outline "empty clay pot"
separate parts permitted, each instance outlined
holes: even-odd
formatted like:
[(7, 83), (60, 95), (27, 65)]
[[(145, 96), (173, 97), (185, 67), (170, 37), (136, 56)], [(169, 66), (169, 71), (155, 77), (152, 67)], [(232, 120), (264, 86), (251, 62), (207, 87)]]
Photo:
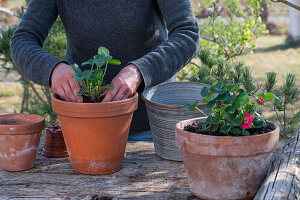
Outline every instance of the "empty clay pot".
[(42, 155), (47, 157), (54, 158), (61, 158), (68, 157), (68, 153), (67, 150), (63, 136), (61, 128), (59, 125), (49, 125), (46, 129), (45, 134), (44, 145)]
[(41, 134), (41, 132), (44, 128), (45, 121), (43, 117), (37, 115), (29, 114), (9, 114), (7, 115), (1, 115), (0, 118), (0, 164), (3, 169), (9, 171), (21, 171), (30, 169), (34, 167), (36, 156)]
[(119, 171), (122, 167), (127, 140), (133, 113), (137, 109), (138, 103), (138, 95), (136, 92), (135, 95), (129, 99), (104, 103), (87, 103), (67, 102), (58, 99), (57, 95), (52, 95), (52, 102), (53, 110), (57, 113), (64, 137), (72, 166), (75, 171), (85, 174), (107, 174)]
[(265, 134), (250, 136), (239, 136), (235, 137), (229, 136), (213, 136), (191, 133), (183, 130), (185, 126), (195, 122), (199, 123), (203, 123), (206, 118), (197, 118), (179, 122), (176, 126), (176, 143), (180, 148), (183, 158), (184, 166), (188, 176), (188, 182), (192, 193), (196, 196), (203, 199), (220, 199), (224, 200), (231, 199), (250, 199), (254, 197), (264, 180), (266, 176), (272, 153), (276, 147), (279, 139), (279, 126), (273, 123), (267, 122), (276, 129), (275, 130)]

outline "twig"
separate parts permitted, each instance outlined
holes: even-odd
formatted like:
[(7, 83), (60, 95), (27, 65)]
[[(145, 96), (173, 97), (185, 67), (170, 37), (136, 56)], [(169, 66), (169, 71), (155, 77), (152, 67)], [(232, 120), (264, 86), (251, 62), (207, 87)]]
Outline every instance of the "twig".
[(290, 1), (284, 0), (271, 0), (272, 2), (279, 3), (280, 2), (285, 4), (299, 11), (300, 11), (300, 7), (294, 4), (289, 2)]

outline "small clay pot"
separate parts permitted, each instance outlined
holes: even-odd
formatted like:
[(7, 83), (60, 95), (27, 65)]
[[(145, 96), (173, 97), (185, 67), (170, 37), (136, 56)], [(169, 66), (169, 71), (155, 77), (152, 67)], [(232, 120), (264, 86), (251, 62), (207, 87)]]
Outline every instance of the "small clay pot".
[(46, 129), (45, 133), (44, 146), (42, 154), (44, 156), (52, 158), (63, 158), (68, 157), (68, 154), (64, 139), (61, 128), (59, 125), (49, 125)]
[(45, 121), (43, 117), (37, 115), (29, 114), (10, 114), (6, 115), (0, 115), (0, 164), (2, 169), (9, 171), (20, 171), (27, 170), (33, 168), (35, 163), (37, 152), (38, 147), (40, 139), (41, 133), (44, 128)]

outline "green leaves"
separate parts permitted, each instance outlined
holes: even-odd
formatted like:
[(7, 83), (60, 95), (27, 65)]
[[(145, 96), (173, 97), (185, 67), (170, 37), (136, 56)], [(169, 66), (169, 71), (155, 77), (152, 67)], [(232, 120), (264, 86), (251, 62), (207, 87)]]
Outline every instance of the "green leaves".
[(240, 135), (242, 131), (240, 130), (242, 129), (237, 128), (233, 128), (229, 131), (234, 135)]
[(120, 61), (115, 59), (110, 59), (112, 60), (108, 61), (109, 64), (114, 65), (119, 65), (122, 63)]
[(206, 86), (202, 88), (201, 92), (201, 96), (206, 97), (209, 93), (209, 88)]
[[(244, 117), (247, 116), (255, 117), (249, 122), (244, 122), (250, 124), (254, 127), (260, 127), (265, 125), (266, 123), (265, 119), (260, 116), (256, 111), (258, 104), (249, 100), (257, 100), (240, 87), (240, 84), (225, 84), (220, 81), (210, 86), (204, 86), (201, 91), (201, 95), (204, 97), (202, 102), (206, 103), (206, 107), (210, 109), (211, 115), (208, 116), (206, 120), (202, 125), (202, 131), (217, 132), (217, 131), (225, 135), (237, 136), (246, 135), (250, 135), (249, 131), (243, 129)], [(264, 98), (269, 100), (275, 98), (275, 94), (267, 93), (266, 94), (262, 94), (258, 97)], [(188, 104), (183, 107), (189, 109), (196, 108), (198, 102), (192, 104)]]
[(222, 125), (220, 131), (223, 133), (227, 134), (229, 131), (231, 127), (231, 126), (227, 124), (223, 124), (225, 125)]
[(238, 116), (233, 120), (233, 124), (234, 126), (238, 126), (242, 124), (244, 117), (240, 115)]
[(209, 101), (207, 105), (205, 106), (210, 109), (214, 107), (216, 103), (216, 101)]
[(198, 103), (198, 101), (197, 101), (193, 104), (186, 104), (181, 108), (184, 109), (193, 109), (197, 107)]
[[(82, 84), (80, 91), (78, 93), (79, 96), (83, 95), (84, 96), (88, 97), (93, 102), (99, 102), (102, 96), (105, 95), (108, 89), (111, 88), (111, 85), (106, 85), (103, 83), (104, 77), (106, 73), (108, 64), (115, 65), (119, 65), (122, 63), (118, 60), (114, 59), (110, 56), (109, 51), (107, 48), (103, 47), (99, 47), (98, 50), (98, 54), (94, 56), (93, 57), (93, 58), (81, 64), (83, 66), (88, 65), (92, 66), (90, 70), (81, 71), (81, 70), (77, 64), (72, 65), (72, 67), (75, 73), (73, 76), (74, 79)], [(106, 66), (103, 69), (102, 66)], [(94, 70), (94, 66), (96, 66), (95, 68)]]
[(108, 49), (104, 47), (99, 47), (98, 50), (98, 55), (102, 55), (106, 57), (110, 55), (108, 54), (110, 54)]
[(249, 95), (245, 92), (240, 93), (238, 96), (235, 97), (234, 102), (234, 104), (235, 102), (237, 106), (241, 106), (246, 105), (249, 101)]

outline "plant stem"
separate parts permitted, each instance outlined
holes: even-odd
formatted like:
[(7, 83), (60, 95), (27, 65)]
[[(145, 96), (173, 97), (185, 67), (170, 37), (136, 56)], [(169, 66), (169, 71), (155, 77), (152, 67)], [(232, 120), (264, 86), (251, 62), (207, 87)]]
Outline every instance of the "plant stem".
[(205, 116), (208, 117), (208, 115), (207, 115), (201, 110), (196, 106), (195, 108), (199, 111)]
[(104, 77), (106, 73), (108, 64), (108, 62), (106, 62), (106, 65), (105, 70), (102, 77)]

